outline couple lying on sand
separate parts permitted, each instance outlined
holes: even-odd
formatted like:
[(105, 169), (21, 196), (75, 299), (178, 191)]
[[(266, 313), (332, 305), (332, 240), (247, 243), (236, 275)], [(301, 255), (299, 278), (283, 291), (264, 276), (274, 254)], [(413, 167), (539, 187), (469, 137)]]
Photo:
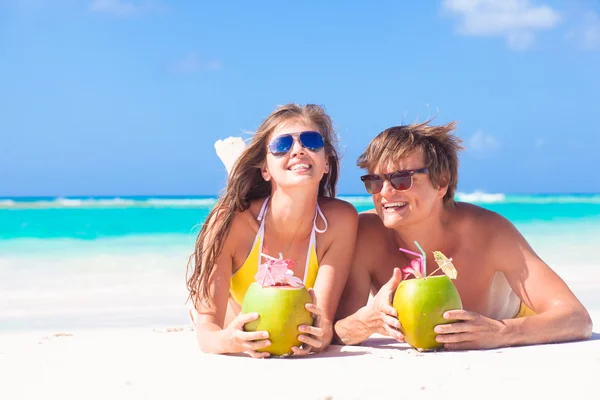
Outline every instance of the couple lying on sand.
[[(591, 336), (592, 322), (585, 308), (558, 275), (540, 259), (515, 227), (500, 215), (474, 205), (453, 201), (457, 183), (460, 140), (452, 134), (455, 123), (435, 127), (427, 123), (390, 127), (375, 137), (358, 160), (358, 165), (368, 172), (361, 178), (376, 208), (359, 216), (351, 204), (335, 198), (339, 169), (339, 158), (335, 147), (336, 137), (330, 118), (320, 106), (288, 104), (275, 109), (262, 123), (235, 163), (229, 175), (226, 190), (208, 216), (199, 234), (189, 266), (188, 285), (199, 346), (206, 353), (247, 353), (254, 357), (266, 357), (268, 353), (256, 351), (270, 345), (267, 332), (245, 332), (243, 325), (259, 317), (254, 313), (242, 314), (240, 305), (264, 255), (281, 255), (295, 264), (293, 272), (313, 293), (314, 303), (305, 307), (317, 317), (315, 326), (301, 325), (299, 339), (304, 345), (292, 349), (295, 356), (322, 351), (331, 343), (358, 344), (376, 332), (403, 341), (396, 310), (389, 303), (403, 277), (398, 267), (410, 264), (411, 260), (400, 248), (416, 251), (415, 239), (428, 253), (435, 249), (452, 256), (459, 276), (455, 281), (464, 309), (445, 312), (444, 317), (458, 321), (436, 326), (437, 340), (447, 349), (479, 349), (585, 339)], [(434, 271), (434, 260), (427, 259), (427, 270)]]

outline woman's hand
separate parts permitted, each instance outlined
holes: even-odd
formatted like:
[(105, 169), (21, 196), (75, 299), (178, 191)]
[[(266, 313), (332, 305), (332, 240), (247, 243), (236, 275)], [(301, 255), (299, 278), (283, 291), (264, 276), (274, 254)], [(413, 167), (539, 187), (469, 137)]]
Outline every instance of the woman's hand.
[(307, 355), (312, 352), (319, 352), (325, 349), (331, 342), (333, 334), (333, 324), (325, 318), (323, 310), (317, 306), (316, 296), (312, 288), (308, 290), (312, 299), (312, 303), (308, 303), (304, 306), (308, 311), (315, 315), (315, 318), (313, 326), (307, 325), (300, 325), (298, 328), (301, 333), (297, 339), (303, 343), (301, 348), (294, 346), (292, 348), (293, 354), (297, 356)]
[(264, 348), (270, 345), (272, 341), (268, 340), (269, 335), (267, 331), (245, 332), (243, 328), (246, 323), (256, 320), (260, 316), (256, 312), (245, 314), (240, 313), (223, 331), (223, 339), (226, 353), (245, 353), (254, 358), (262, 358), (269, 357), (271, 353), (265, 352), (259, 352), (258, 349)]

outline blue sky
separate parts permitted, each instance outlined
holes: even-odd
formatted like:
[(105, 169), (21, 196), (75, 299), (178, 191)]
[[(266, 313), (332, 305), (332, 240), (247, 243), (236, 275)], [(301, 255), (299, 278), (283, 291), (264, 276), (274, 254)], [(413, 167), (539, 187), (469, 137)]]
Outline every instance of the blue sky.
[(595, 1), (469, 0), (351, 2), (343, 1), (307, 1), (290, 3), (270, 1), (235, 2), (100, 0), (3, 0), (0, 9), (0, 196), (27, 196), (216, 194), (225, 183), (225, 170), (214, 152), (214, 141), (255, 129), (276, 105), (290, 102), (323, 104), (338, 127), (343, 157), (339, 193), (363, 194), (356, 158), (375, 135), (391, 125), (420, 121), (436, 114), (436, 124), (456, 120), (467, 150), (461, 154), (459, 190), (514, 193), (600, 192), (600, 171), (597, 167), (600, 129), (596, 121), (600, 104), (600, 3)]

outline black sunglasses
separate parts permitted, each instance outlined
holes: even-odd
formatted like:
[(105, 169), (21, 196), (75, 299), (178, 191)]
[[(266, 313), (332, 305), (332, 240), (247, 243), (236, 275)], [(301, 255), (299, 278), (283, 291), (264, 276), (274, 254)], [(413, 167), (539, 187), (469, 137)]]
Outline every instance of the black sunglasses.
[(370, 174), (361, 176), (361, 180), (362, 180), (368, 193), (373, 194), (379, 193), (383, 188), (385, 180), (388, 180), (394, 189), (400, 191), (405, 191), (411, 189), (413, 182), (413, 175), (416, 173), (429, 174), (429, 168), (419, 168), (421, 169), (395, 171), (387, 174)]
[[(293, 146), (295, 134), (290, 133), (279, 135), (272, 139), (268, 145), (268, 151), (276, 157), (281, 157), (287, 154)], [(311, 131), (305, 131), (298, 134), (300, 144), (305, 148), (313, 152), (316, 152), (324, 148), (324, 138), (319, 132)]]

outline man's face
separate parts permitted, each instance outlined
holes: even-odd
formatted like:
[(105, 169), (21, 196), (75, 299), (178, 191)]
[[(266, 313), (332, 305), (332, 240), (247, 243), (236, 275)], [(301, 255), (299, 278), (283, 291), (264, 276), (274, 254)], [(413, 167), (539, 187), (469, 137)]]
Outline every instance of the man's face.
[[(427, 173), (415, 173), (412, 177), (412, 186), (406, 191), (397, 190), (392, 186), (389, 180), (385, 180), (381, 192), (372, 195), (376, 211), (387, 228), (396, 229), (420, 223), (428, 217), (436, 206), (441, 205), (446, 188), (435, 189), (433, 186)], [(421, 151), (398, 160), (394, 165), (378, 166), (373, 174), (386, 174), (401, 170), (414, 170), (426, 167), (424, 156)]]

